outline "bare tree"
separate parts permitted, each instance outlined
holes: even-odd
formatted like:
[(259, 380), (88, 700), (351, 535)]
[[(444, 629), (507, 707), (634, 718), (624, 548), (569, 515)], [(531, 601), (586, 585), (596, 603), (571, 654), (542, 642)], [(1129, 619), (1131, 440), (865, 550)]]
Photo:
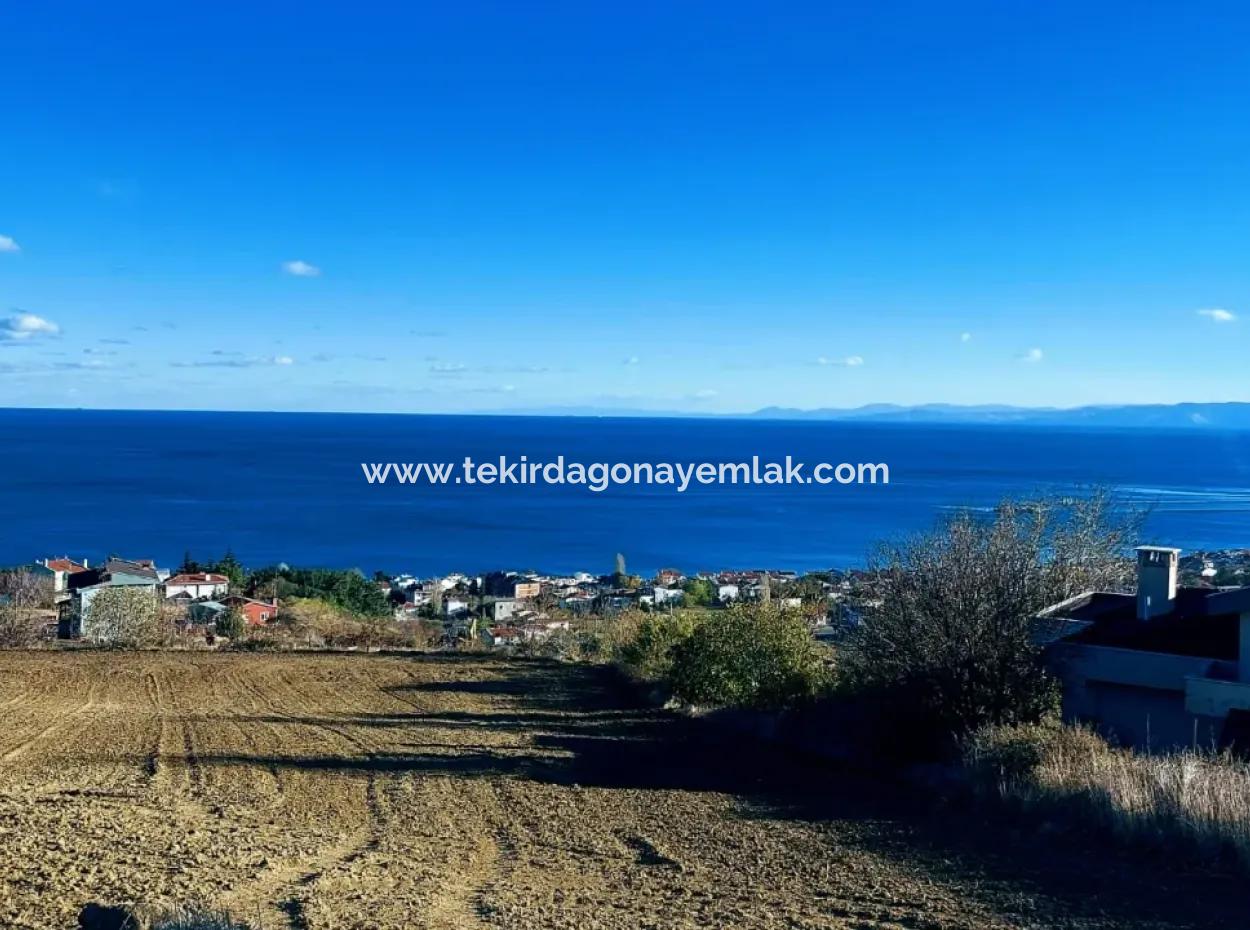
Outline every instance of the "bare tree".
[(842, 667), (851, 680), (875, 693), (884, 713), (897, 722), (909, 720), (925, 732), (949, 737), (982, 724), (1035, 720), (1050, 706), (1055, 692), (1042, 664), (1035, 618), (1040, 609), (1089, 589), (1122, 589), (1132, 572), (1126, 549), (1136, 541), (1144, 513), (1124, 511), (1105, 491), (1086, 497), (1003, 502), (991, 517), (962, 512), (937, 530), (883, 549), (874, 566), (880, 599), (845, 645)]
[(39, 639), (44, 618), (43, 613), (53, 606), (53, 587), (51, 577), (23, 569), (0, 572), (0, 647), (19, 648), (31, 646)]
[(88, 604), (83, 630), (84, 636), (92, 642), (132, 647), (150, 647), (164, 644), (172, 638), (173, 629), (164, 610), (160, 599), (154, 591), (145, 588), (120, 586), (106, 588), (94, 594)]

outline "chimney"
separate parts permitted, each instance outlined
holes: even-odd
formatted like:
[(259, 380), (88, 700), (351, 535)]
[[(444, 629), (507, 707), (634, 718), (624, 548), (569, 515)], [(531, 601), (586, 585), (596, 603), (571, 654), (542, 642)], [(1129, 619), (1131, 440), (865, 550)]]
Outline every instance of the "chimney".
[(1150, 546), (1140, 546), (1135, 549), (1137, 556), (1137, 618), (1144, 621), (1170, 613), (1173, 608), (1177, 590), (1178, 562), (1180, 550), (1175, 548)]

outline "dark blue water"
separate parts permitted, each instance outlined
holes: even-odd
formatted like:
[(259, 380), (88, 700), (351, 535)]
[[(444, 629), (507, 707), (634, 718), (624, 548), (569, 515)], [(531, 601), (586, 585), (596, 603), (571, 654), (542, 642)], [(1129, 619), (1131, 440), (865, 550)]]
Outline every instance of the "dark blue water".
[[(862, 565), (874, 542), (927, 527), (945, 510), (990, 505), (1005, 495), (1103, 485), (1156, 507), (1147, 527), (1150, 540), (1190, 548), (1250, 546), (1250, 433), (1091, 431), (1004, 427), (949, 427), (715, 420), (668, 420), (0, 410), (0, 564), (57, 554), (97, 558), (112, 553), (176, 564), (187, 549), (198, 558), (216, 557), (228, 547), (251, 566), (276, 562), (432, 573), (500, 567), (608, 571), (618, 550), (635, 572), (671, 565), (689, 570), (762, 566), (801, 570)], [(367, 485), (360, 462), (486, 459), (503, 455), (534, 460), (623, 461), (732, 461), (790, 456), (802, 462), (886, 462), (892, 472), (889, 486), (695, 486), (683, 494), (661, 487), (618, 487), (599, 494), (573, 487)]]

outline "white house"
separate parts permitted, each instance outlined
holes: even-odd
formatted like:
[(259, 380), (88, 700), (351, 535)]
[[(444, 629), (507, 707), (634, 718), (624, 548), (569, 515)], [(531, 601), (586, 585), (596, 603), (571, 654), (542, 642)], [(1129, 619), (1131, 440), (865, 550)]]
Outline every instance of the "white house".
[(89, 571), (88, 562), (84, 559), (80, 564), (66, 557), (61, 558), (50, 558), (35, 562), (34, 571), (37, 575), (50, 576), (52, 580), (54, 599), (55, 603), (60, 604), (67, 602), (70, 598), (69, 576)]
[(206, 599), (216, 599), (229, 594), (229, 579), (224, 575), (208, 573), (184, 573), (169, 578), (165, 583), (165, 593), (167, 598), (185, 595), (193, 600)]
[(680, 588), (659, 586), (658, 585), (653, 588), (654, 596), (654, 602), (657, 606), (672, 602), (679, 602), (684, 598), (684, 593)]

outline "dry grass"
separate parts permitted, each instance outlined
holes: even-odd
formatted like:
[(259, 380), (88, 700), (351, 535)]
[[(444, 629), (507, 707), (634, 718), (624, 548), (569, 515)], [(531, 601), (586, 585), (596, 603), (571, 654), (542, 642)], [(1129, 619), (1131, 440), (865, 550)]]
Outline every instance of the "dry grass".
[(235, 921), (227, 914), (193, 908), (180, 907), (167, 914), (152, 926), (152, 930), (248, 930), (247, 925)]
[(988, 729), (977, 734), (968, 744), (965, 758), (979, 787), (1022, 808), (1064, 822), (1093, 826), (1136, 844), (1172, 850), (1179, 849), (1207, 860), (1229, 860), (1250, 871), (1250, 766), (1227, 754), (1189, 751), (1157, 756), (1141, 755), (1111, 746), (1089, 729), (1075, 727), (1035, 726)]

